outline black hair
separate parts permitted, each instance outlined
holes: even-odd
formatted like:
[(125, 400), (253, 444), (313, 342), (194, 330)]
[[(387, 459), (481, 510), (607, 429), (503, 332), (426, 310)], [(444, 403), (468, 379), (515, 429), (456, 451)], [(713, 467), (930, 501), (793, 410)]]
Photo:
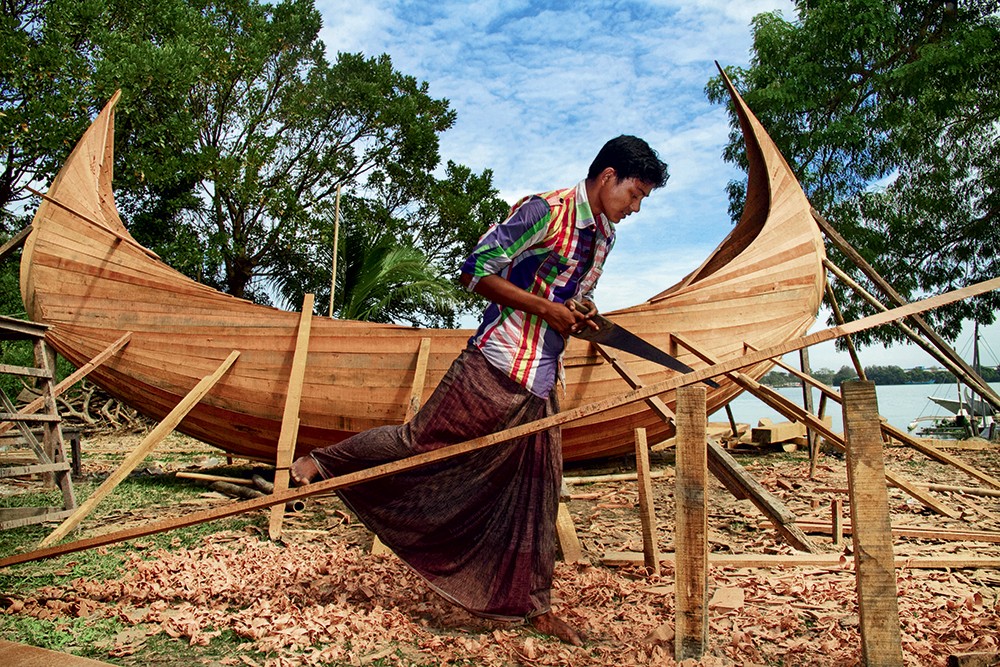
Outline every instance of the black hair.
[(657, 154), (643, 139), (629, 135), (622, 135), (608, 141), (601, 149), (590, 166), (587, 176), (588, 180), (593, 180), (609, 167), (615, 170), (618, 182), (630, 178), (635, 178), (656, 188), (662, 187), (669, 177), (667, 164), (660, 160)]

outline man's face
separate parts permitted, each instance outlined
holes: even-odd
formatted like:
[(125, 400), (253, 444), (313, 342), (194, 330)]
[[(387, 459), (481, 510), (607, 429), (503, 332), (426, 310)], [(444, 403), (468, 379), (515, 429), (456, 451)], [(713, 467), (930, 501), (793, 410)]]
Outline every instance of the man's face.
[(617, 223), (632, 213), (639, 211), (642, 200), (649, 195), (654, 187), (650, 184), (635, 178), (630, 178), (619, 181), (613, 170), (608, 169), (609, 174), (603, 175), (599, 185), (600, 200), (603, 212), (612, 222)]

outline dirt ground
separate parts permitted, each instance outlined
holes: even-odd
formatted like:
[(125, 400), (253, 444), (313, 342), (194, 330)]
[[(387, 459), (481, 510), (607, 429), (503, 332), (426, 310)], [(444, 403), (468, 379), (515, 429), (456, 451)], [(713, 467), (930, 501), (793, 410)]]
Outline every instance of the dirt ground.
[[(137, 547), (130, 566), (117, 581), (76, 580), (67, 588), (39, 591), (34, 598), (14, 601), (1, 614), (114, 616), (129, 625), (106, 649), (117, 664), (343, 665), (674, 665), (673, 527), (675, 514), (673, 452), (669, 449), (651, 456), (658, 550), (667, 557), (658, 576), (643, 569), (637, 482), (630, 480), (587, 482), (589, 476), (635, 472), (630, 458), (567, 467), (566, 501), (583, 551), (583, 562), (556, 564), (555, 611), (588, 635), (585, 647), (575, 648), (536, 634), (528, 626), (480, 620), (444, 602), (392, 554), (372, 555), (372, 536), (334, 496), (310, 499), (303, 511), (286, 515), (281, 543), (266, 540), (266, 518), (244, 532), (216, 532), (197, 548), (149, 552)], [(1000, 651), (1000, 502), (1000, 498), (935, 491), (933, 496), (962, 513), (958, 520), (935, 515), (900, 490), (890, 488), (889, 501), (894, 529), (931, 529), (932, 533), (894, 538), (896, 557), (912, 557), (909, 566), (895, 570), (905, 664), (945, 665), (950, 654)], [(857, 665), (862, 660), (855, 576), (850, 561), (834, 559), (830, 564), (768, 568), (718, 564), (709, 568), (707, 649), (699, 665)], [(832, 500), (841, 499), (848, 516), (846, 465), (842, 457), (825, 452), (812, 479), (806, 452), (732, 450), (736, 460), (803, 522), (830, 524)], [(708, 491), (710, 551), (717, 555), (756, 554), (776, 556), (795, 554), (749, 500), (737, 500), (712, 477)], [(232, 471), (223, 453), (174, 434), (146, 460), (140, 474)], [(966, 487), (982, 486), (965, 473), (903, 446), (885, 448), (886, 468), (909, 480)], [(105, 476), (142, 436), (135, 434), (84, 438), (84, 475)], [(109, 530), (232, 501), (207, 492), (192, 506), (140, 511), (117, 517)], [(987, 474), (1000, 478), (1000, 449), (983, 442), (948, 452)], [(925, 569), (918, 560), (942, 555), (958, 560), (994, 558), (992, 567)], [(191, 654), (177, 663), (159, 659), (149, 651), (156, 637), (174, 639)], [(836, 546), (828, 533), (808, 531), (821, 553), (851, 556), (851, 538)], [(234, 648), (226, 656), (200, 650), (227, 637)], [(631, 553), (631, 565), (609, 554)]]

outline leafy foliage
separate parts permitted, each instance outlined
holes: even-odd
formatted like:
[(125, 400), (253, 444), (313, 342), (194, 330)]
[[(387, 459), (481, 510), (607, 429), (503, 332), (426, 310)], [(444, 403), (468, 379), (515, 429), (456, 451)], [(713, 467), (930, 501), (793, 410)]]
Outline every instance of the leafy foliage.
[[(897, 291), (909, 300), (957, 288), (1000, 275), (1000, 194), (996, 191), (1000, 185), (1000, 85), (994, 75), (1000, 65), (1000, 22), (996, 0), (973, 0), (957, 3), (917, 0), (871, 3), (860, 0), (797, 0), (798, 21), (790, 22), (775, 12), (754, 17), (754, 56), (750, 68), (729, 70), (745, 98), (795, 170), (812, 203)], [(1000, 305), (1000, 295), (994, 293), (932, 312), (928, 317), (944, 337), (954, 338), (968, 318), (991, 324)], [(863, 300), (838, 283), (834, 288), (848, 320), (874, 312)], [(897, 329), (889, 327), (857, 336), (859, 342), (891, 342), (901, 338)], [(834, 261), (875, 294), (879, 290), (837, 252), (830, 253)], [(735, 131), (726, 150), (727, 159), (744, 165)], [(724, 99), (720, 78), (709, 83), (709, 96), (716, 101)], [(739, 183), (729, 186), (733, 210), (746, 187)]]
[[(13, 15), (0, 39), (29, 53), (4, 75), (0, 137), (25, 155), (24, 166), (7, 179), (17, 197), (25, 198), (25, 172), (48, 181), (100, 104), (121, 89), (116, 120), (116, 199), (133, 235), (175, 267), (199, 281), (239, 296), (271, 304), (279, 283), (305, 285), (314, 282), (311, 267), (324, 265), (320, 242), (332, 236), (335, 191), (351, 192), (361, 218), (350, 228), (361, 230), (372, 221), (368, 210), (387, 212), (386, 231), (402, 246), (423, 253), (445, 289), (453, 292), (448, 318), (466, 301), (455, 283), (439, 278), (442, 268), (467, 250), (506, 207), (496, 196), (489, 170), (479, 175), (451, 162), (442, 181), (434, 175), (439, 166), (438, 135), (452, 126), (455, 117), (446, 100), (432, 98), (427, 84), (395, 70), (389, 57), (341, 53), (328, 62), (326, 45), (317, 37), (323, 24), (312, 0), (286, 0), (273, 4), (250, 0), (168, 0), (152, 5), (131, 0), (87, 0), (77, 4), (57, 1), (4, 6)], [(417, 319), (440, 319), (437, 303)], [(31, 76), (49, 82), (43, 90)]]

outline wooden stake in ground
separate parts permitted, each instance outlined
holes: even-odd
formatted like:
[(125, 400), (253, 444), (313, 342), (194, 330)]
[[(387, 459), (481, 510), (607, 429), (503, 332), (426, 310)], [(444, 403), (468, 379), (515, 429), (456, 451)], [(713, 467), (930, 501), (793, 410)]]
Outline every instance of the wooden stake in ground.
[(706, 394), (705, 387), (683, 387), (677, 390), (676, 521), (675, 547), (677, 556), (675, 571), (676, 614), (675, 623), (675, 659), (679, 662), (688, 658), (701, 659), (707, 644), (707, 578), (708, 570), (707, 508)]
[[(289, 485), (289, 470), (293, 459), (299, 424), (299, 413), (308, 349), (314, 299), (314, 294), (306, 294), (303, 303), (295, 349), (290, 374), (277, 450), (274, 486), (274, 492), (279, 493), (287, 490)], [(273, 540), (281, 539), (284, 504), (272, 505), (269, 523), (269, 537)]]
[(104, 497), (114, 490), (117, 486), (148, 454), (154, 447), (168, 435), (187, 414), (211, 389), (239, 357), (239, 351), (233, 351), (214, 373), (202, 379), (178, 404), (146, 437), (139, 445), (87, 500), (80, 505), (77, 510), (39, 544), (39, 548), (43, 548), (63, 538), (85, 518)]
[(870, 382), (847, 382), (842, 385), (843, 413), (847, 451), (848, 485), (856, 575), (863, 663), (873, 667), (903, 666), (894, 559), (879, 415), (874, 384)]
[(649, 455), (645, 428), (635, 428), (636, 461), (640, 515), (642, 531), (644, 559), (647, 572), (653, 575), (659, 575), (660, 571), (659, 562), (660, 558), (657, 540), (656, 522), (649, 466)]

